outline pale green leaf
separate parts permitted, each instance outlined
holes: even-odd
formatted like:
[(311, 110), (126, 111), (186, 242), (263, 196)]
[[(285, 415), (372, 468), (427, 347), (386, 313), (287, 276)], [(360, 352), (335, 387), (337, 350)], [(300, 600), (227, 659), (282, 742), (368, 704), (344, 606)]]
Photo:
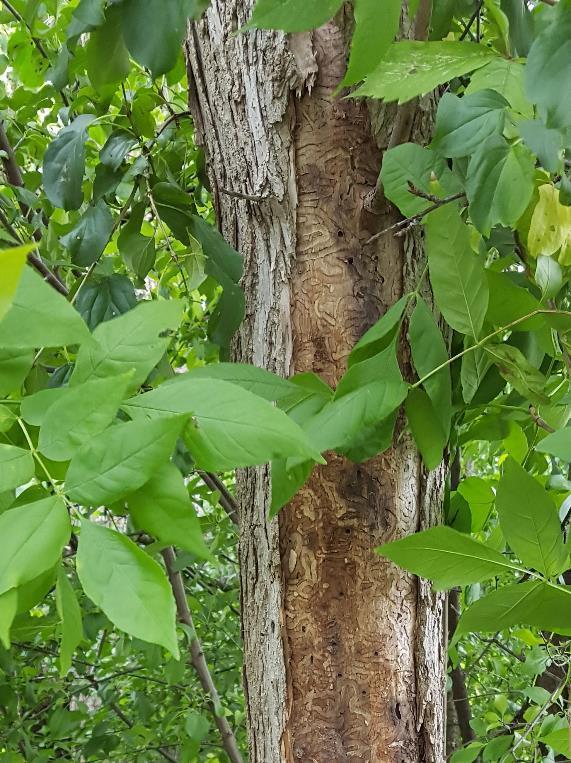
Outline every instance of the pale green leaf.
[(34, 474), (34, 460), (32, 454), (29, 450), (0, 442), (0, 492), (7, 491), (18, 487), (30, 481)]
[(97, 326), (93, 334), (92, 340), (81, 347), (77, 358), (76, 367), (71, 380), (72, 386), (95, 378), (102, 378), (132, 372), (132, 387), (135, 388), (144, 381), (150, 372), (162, 357), (169, 343), (169, 338), (158, 337), (163, 331), (176, 329), (180, 323), (182, 308), (181, 302), (175, 300), (141, 301), (136, 307), (120, 316)]
[(49, 408), (42, 422), (38, 444), (39, 450), (52, 460), (63, 461), (70, 459), (80, 447), (109, 426), (115, 418), (119, 406), (126, 394), (130, 379), (129, 374), (125, 376), (95, 379), (67, 389)]
[(89, 339), (89, 332), (80, 315), (67, 300), (44, 281), (39, 274), (29, 268), (24, 268), (12, 305), (0, 323), (0, 347), (16, 348), (52, 347), (62, 345), (79, 344)]
[(542, 300), (554, 298), (559, 292), (563, 284), (563, 272), (561, 267), (555, 258), (547, 256), (539, 255), (537, 259), (534, 277), (537, 285), (541, 291)]
[(56, 589), (56, 607), (62, 622), (61, 627), (60, 658), (60, 677), (65, 676), (71, 667), (73, 655), (77, 646), (83, 639), (83, 628), (81, 610), (73, 588), (68, 578), (64, 567), (60, 565), (58, 569)]
[(34, 352), (33, 348), (21, 349), (17, 347), (9, 348), (0, 347), (0, 396), (5, 396), (10, 393), (19, 390), (27, 376), (32, 366), (34, 357)]
[(144, 486), (126, 498), (129, 511), (136, 526), (152, 535), (164, 544), (175, 545), (188, 551), (203, 559), (208, 559), (211, 555), (204, 541), (199, 521), (180, 472), (172, 463), (166, 463), (158, 469)]
[(473, 73), (465, 92), (469, 95), (484, 90), (491, 90), (495, 91), (505, 98), (514, 110), (525, 116), (533, 116), (533, 106), (527, 99), (524, 92), (524, 82), (525, 62), (515, 59), (507, 59), (498, 57)]
[(299, 393), (299, 388), (294, 382), (278, 376), (264, 369), (251, 365), (236, 363), (219, 363), (191, 369), (189, 373), (189, 379), (218, 379), (235, 384), (252, 393), (269, 401), (280, 401), (288, 397)]
[(321, 461), (320, 453), (307, 438), (299, 426), (282, 411), (271, 404), (234, 384), (217, 379), (193, 378), (189, 375), (164, 384), (157, 389), (130, 399), (122, 408), (133, 416), (142, 415), (153, 416), (177, 413), (190, 413), (196, 426), (187, 428), (185, 435), (188, 446), (194, 459), (201, 468), (211, 471), (224, 471), (239, 467), (265, 463), (273, 459), (297, 456)]
[(50, 407), (61, 397), (66, 394), (67, 389), (64, 387), (56, 387), (54, 388), (47, 388), (39, 391), (31, 395), (25, 396), (22, 400), (20, 409), (21, 417), (29, 424), (40, 427)]
[(459, 207), (455, 204), (447, 204), (428, 214), (426, 222), (426, 236), (430, 278), (437, 305), (449, 325), (455, 330), (478, 338), (481, 330), (488, 306), (489, 294), (483, 262), (471, 251), (469, 229), (460, 216)]
[(60, 557), (63, 548), (70, 536), (70, 522), (66, 508), (60, 498), (53, 496), (37, 502), (11, 509), (0, 514), (0, 536), (2, 540), (2, 555), (0, 555), (0, 593), (28, 582), (39, 576), (47, 570), (53, 568)]
[(10, 632), (12, 624), (17, 613), (17, 608), (18, 596), (16, 588), (11, 588), (0, 595), (0, 641), (5, 649), (10, 649), (11, 644), (10, 637)]
[(77, 571), (82, 587), (86, 594), (118, 628), (139, 639), (164, 646), (177, 660), (179, 655), (175, 622), (175, 603), (168, 580), (160, 565), (123, 534), (89, 521), (83, 521), (81, 528), (77, 558)]
[(0, 321), (12, 305), (22, 273), (27, 261), (27, 255), (35, 248), (35, 244), (32, 244), (8, 249), (0, 250), (0, 271), (2, 274), (2, 280), (0, 284)]
[(547, 453), (566, 462), (571, 463), (571, 428), (566, 427), (549, 434), (536, 445), (536, 450), (543, 453)]
[(387, 53), (377, 68), (366, 79), (364, 84), (352, 95), (359, 96), (368, 96), (403, 103), (433, 90), (438, 86), (455, 78), (484, 66), (498, 55), (490, 48), (468, 42), (408, 41), (400, 41), (390, 46)]
[(96, 506), (113, 502), (125, 495), (143, 486), (158, 468), (168, 460), (184, 425), (188, 417), (171, 415), (150, 420), (141, 419), (136, 421), (112, 426), (83, 445), (73, 456), (66, 477), (66, 490), (70, 498), (83, 504)]
[(432, 580), (437, 589), (444, 589), (459, 585), (466, 585), (488, 579), (512, 570), (521, 572), (521, 568), (499, 553), (467, 536), (448, 527), (436, 527), (384, 545), (377, 549), (379, 553), (413, 573)]

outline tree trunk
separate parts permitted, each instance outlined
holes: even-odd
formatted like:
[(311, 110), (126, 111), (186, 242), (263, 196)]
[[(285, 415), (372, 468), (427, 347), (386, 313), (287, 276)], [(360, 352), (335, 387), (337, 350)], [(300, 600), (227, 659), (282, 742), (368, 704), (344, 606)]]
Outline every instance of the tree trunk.
[[(434, 523), (440, 517), (442, 470), (427, 475), (401, 423), (395, 448), (362, 465), (332, 455), (275, 521), (266, 522), (269, 499), (269, 469), (250, 470), (240, 477), (240, 550), (244, 673), (250, 740), (250, 763), (430, 763), (443, 761), (445, 717), (443, 599), (424, 584), (375, 554), (375, 546)], [(367, 328), (416, 281), (424, 260), (420, 236), (402, 240), (384, 236), (367, 247), (369, 237), (398, 218), (387, 206), (374, 216), (367, 211), (366, 199), (377, 179), (382, 146), (387, 144), (395, 110), (382, 110), (372, 120), (366, 103), (332, 95), (345, 70), (349, 19), (343, 14), (313, 33), (287, 37), (280, 33), (255, 32), (233, 35), (249, 18), (252, 0), (214, 0), (204, 19), (191, 29), (187, 46), (190, 99), (199, 143), (205, 147), (215, 206), (223, 235), (245, 256), (246, 317), (235, 345), (235, 357), (286, 375), (313, 370), (334, 386), (344, 372), (349, 351)], [(420, 137), (430, 119), (430, 110), (419, 109), (412, 130)], [(408, 370), (408, 353), (403, 341), (402, 368)]]

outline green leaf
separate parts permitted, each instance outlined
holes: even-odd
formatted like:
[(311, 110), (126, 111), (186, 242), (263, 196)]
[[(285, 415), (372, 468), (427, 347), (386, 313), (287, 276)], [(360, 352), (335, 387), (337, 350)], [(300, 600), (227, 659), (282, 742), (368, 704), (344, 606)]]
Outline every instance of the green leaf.
[(30, 481), (34, 475), (34, 461), (31, 451), (11, 445), (0, 443), (0, 492), (7, 491), (18, 487)]
[(72, 20), (68, 28), (67, 33), (68, 40), (72, 41), (82, 34), (104, 23), (105, 19), (104, 7), (105, 5), (105, 0), (81, 0), (73, 12)]
[(68, 126), (62, 129), (46, 150), (44, 157), (42, 177), (46, 194), (49, 200), (54, 206), (69, 210), (78, 209), (83, 201), (82, 185), (85, 168), (85, 144), (88, 138), (87, 127), (94, 119), (93, 115), (85, 114), (79, 116)]
[(571, 630), (571, 590), (567, 587), (547, 585), (538, 581), (530, 581), (504, 586), (499, 589), (478, 600), (463, 613), (457, 628), (456, 637), (469, 632), (493, 632), (517, 625), (528, 625), (544, 630), (569, 634)]
[(385, 196), (396, 205), (405, 217), (411, 217), (425, 210), (429, 204), (426, 200), (410, 192), (410, 183), (418, 190), (443, 198), (461, 191), (461, 184), (448, 167), (446, 161), (432, 150), (413, 143), (404, 143), (386, 151), (383, 156), (381, 179)]
[(17, 605), (18, 597), (16, 588), (13, 588), (0, 594), (0, 641), (6, 650), (11, 648), (10, 632), (13, 621), (17, 613)]
[(39, 391), (22, 399), (20, 411), (22, 418), (29, 424), (40, 427), (49, 409), (62, 395), (66, 394), (66, 388), (62, 387), (48, 388)]
[(480, 477), (474, 476), (470, 476), (461, 481), (458, 487), (458, 492), (469, 504), (472, 519), (471, 526), (471, 532), (479, 532), (483, 529), (491, 511), (495, 498), (495, 494), (487, 481)]
[(68, 250), (74, 264), (83, 267), (89, 266), (98, 260), (102, 254), (108, 242), (112, 232), (114, 223), (113, 218), (107, 206), (103, 201), (99, 201), (95, 206), (89, 206), (78, 222), (61, 240), (62, 245)]
[(73, 385), (96, 378), (106, 378), (110, 376), (133, 372), (132, 384), (134, 388), (142, 383), (163, 355), (170, 341), (168, 337), (160, 338), (159, 334), (170, 329), (176, 329), (180, 323), (182, 308), (181, 302), (175, 300), (142, 301), (135, 308), (120, 316), (97, 326), (90, 342), (85, 343), (80, 349), (71, 383)]
[(541, 254), (547, 256), (554, 254), (561, 249), (565, 251), (566, 247), (571, 247), (571, 207), (564, 206), (559, 201), (559, 190), (549, 183), (539, 186), (539, 199), (532, 214), (528, 236), (528, 249), (531, 256), (536, 257)]
[(32, 348), (79, 344), (89, 339), (89, 331), (79, 314), (67, 300), (44, 281), (41, 276), (27, 267), (23, 272), (11, 307), (0, 323), (0, 347), (9, 348)]
[(133, 284), (127, 276), (115, 273), (110, 276), (92, 276), (84, 285), (78, 295), (75, 303), (78, 311), (84, 319), (90, 329), (94, 330), (100, 323), (126, 313), (137, 305), (137, 298)]
[(521, 395), (536, 405), (549, 404), (549, 399), (545, 393), (547, 381), (543, 374), (530, 364), (520, 350), (510, 345), (504, 344), (486, 345), (485, 349), (493, 359), (502, 377), (506, 379)]
[(0, 396), (5, 396), (10, 393), (19, 390), (27, 376), (32, 366), (34, 358), (34, 349), (6, 348), (0, 347)]
[(156, 469), (169, 459), (187, 418), (183, 416), (169, 416), (148, 420), (140, 420), (112, 426), (83, 445), (72, 458), (66, 477), (66, 491), (71, 499), (83, 504), (97, 506), (115, 501), (123, 496), (140, 488), (149, 480)]
[(472, 74), (470, 81), (465, 92), (468, 96), (483, 90), (492, 90), (504, 97), (515, 111), (525, 116), (533, 116), (533, 107), (524, 95), (524, 80), (525, 64), (521, 60), (500, 58), (498, 57)]
[(402, 41), (391, 44), (386, 55), (376, 69), (366, 79), (364, 84), (352, 95), (359, 96), (368, 96), (403, 103), (433, 90), (438, 86), (455, 78), (484, 66), (497, 55), (491, 48), (467, 42), (409, 41)]
[(351, 42), (351, 48), (348, 69), (343, 81), (343, 85), (350, 85), (360, 81), (375, 68), (382, 59), (393, 41), (398, 31), (401, 11), (401, 0), (386, 0), (380, 4), (377, 0), (354, 0), (354, 13), (355, 27)]
[(433, 581), (436, 588), (441, 590), (455, 586), (476, 583), (502, 574), (510, 570), (521, 572), (521, 568), (511, 562), (501, 554), (463, 534), (447, 527), (436, 527), (384, 545), (376, 549), (380, 554), (390, 559), (408, 571)]
[(4, 317), (12, 305), (22, 273), (27, 261), (27, 255), (35, 248), (35, 244), (0, 250), (0, 271), (2, 274), (2, 281), (0, 285), (0, 320)]
[[(462, 393), (465, 402), (470, 403), (483, 381), (493, 361), (483, 348), (477, 347), (462, 357), (461, 376)], [(466, 336), (465, 345), (466, 350), (474, 343)]]
[(177, 413), (191, 414), (196, 426), (187, 428), (185, 435), (188, 447), (199, 467), (209, 471), (226, 471), (237, 467), (263, 464), (270, 460), (295, 456), (322, 461), (318, 451), (306, 437), (300, 427), (283, 412), (266, 401), (235, 385), (218, 379), (198, 379), (189, 375), (164, 384), (152, 391), (130, 399), (122, 408), (131, 416), (144, 415), (153, 417)]
[(126, 497), (130, 514), (137, 527), (148, 532), (163, 543), (179, 546), (203, 559), (210, 559), (211, 555), (204, 541), (199, 521), (180, 472), (173, 464), (167, 463), (160, 467), (147, 483), (137, 491)]
[(290, 468), (288, 468), (287, 460), (282, 459), (272, 461), (271, 468), (271, 503), (268, 518), (274, 517), (283, 506), (290, 501), (307, 480), (313, 468), (313, 462), (307, 461)]
[(565, 549), (556, 506), (547, 492), (528, 472), (512, 459), (508, 458), (504, 463), (503, 474), (498, 486), (496, 496), (496, 505), (503, 533), (510, 547), (526, 565), (535, 569), (548, 577), (553, 577), (563, 571), (568, 560), (568, 554)]
[(144, 205), (139, 205), (132, 213), (128, 224), (123, 227), (118, 239), (118, 246), (120, 253), (126, 264), (139, 278), (144, 278), (148, 273), (155, 263), (156, 253), (154, 237), (145, 236), (140, 232), (145, 210)]
[(561, 267), (555, 258), (547, 256), (539, 255), (536, 262), (536, 268), (534, 276), (537, 285), (541, 291), (541, 296), (542, 300), (553, 298), (558, 294), (563, 284), (563, 272)]
[(469, 156), (481, 147), (481, 143), (491, 136), (501, 134), (505, 119), (505, 111), (509, 104), (503, 96), (493, 90), (483, 90), (469, 95), (465, 95), (461, 98), (449, 93), (445, 94), (439, 103), (433, 140), (431, 147), (444, 156), (451, 158)]
[(132, 133), (119, 129), (112, 132), (100, 152), (100, 160), (102, 164), (113, 170), (118, 170), (130, 150), (138, 143)]
[(121, 403), (127, 392), (130, 376), (124, 376), (96, 379), (67, 389), (49, 408), (42, 422), (38, 444), (39, 450), (55, 462), (69, 460), (84, 443), (107, 428), (113, 421)]
[(71, 668), (73, 655), (78, 645), (83, 639), (83, 628), (81, 610), (74, 591), (63, 566), (58, 566), (56, 590), (56, 607), (62, 622), (61, 631), (60, 656), (60, 676), (64, 677)]
[(526, 121), (520, 122), (518, 126), (521, 135), (526, 143), (536, 156), (543, 167), (553, 173), (558, 171), (561, 166), (562, 161), (563, 143), (563, 136), (562, 132), (556, 129), (549, 129), (540, 119)]
[(118, 628), (139, 639), (164, 646), (177, 660), (179, 656), (175, 622), (175, 604), (169, 583), (160, 565), (129, 539), (120, 533), (89, 521), (83, 521), (81, 528), (77, 558), (77, 571), (82, 586), (86, 594)]
[(534, 41), (529, 52), (526, 65), (526, 92), (531, 101), (539, 106), (550, 122), (550, 126), (566, 127), (571, 119), (570, 89), (571, 77), (571, 0), (562, 0), (558, 4), (551, 23), (543, 29)]
[(444, 435), (442, 428), (442, 423), (430, 398), (423, 389), (418, 388), (410, 390), (405, 402), (405, 411), (410, 429), (426, 466), (430, 470), (434, 469), (442, 462), (443, 452), (447, 439)]
[(466, 747), (455, 751), (450, 759), (450, 763), (473, 763), (478, 757), (485, 744), (478, 742), (473, 742)]
[(455, 204), (447, 204), (428, 214), (426, 222), (426, 236), (430, 278), (437, 305), (448, 324), (455, 330), (478, 338), (481, 330), (488, 306), (489, 294), (483, 263), (471, 250), (469, 229), (460, 216), (459, 207)]
[(344, 0), (257, 0), (250, 21), (245, 28), (272, 29), (283, 30), (290, 33), (306, 31), (321, 26), (336, 14)]
[(538, 452), (547, 453), (564, 461), (571, 463), (571, 428), (566, 427), (549, 434), (534, 447)]
[(355, 364), (367, 360), (386, 348), (393, 340), (409, 300), (409, 295), (405, 295), (389, 308), (385, 314), (365, 333), (353, 348), (348, 359), (348, 364), (349, 368)]
[(171, 0), (167, 4), (161, 0), (125, 0), (121, 6), (123, 35), (127, 47), (133, 58), (143, 66), (149, 68), (154, 79), (174, 68), (180, 53), (186, 30), (188, 17), (194, 12), (195, 4), (192, 0)]
[(87, 74), (92, 84), (97, 91), (102, 92), (110, 85), (115, 85), (122, 80), (129, 74), (130, 68), (129, 54), (124, 41), (121, 26), (121, 7), (111, 6), (106, 9), (106, 22), (91, 32), (89, 40), (85, 50)]
[[(414, 365), (420, 379), (449, 360), (448, 351), (441, 332), (429, 307), (422, 298), (418, 297), (417, 302), (409, 323), (409, 338)], [(452, 392), (449, 366), (446, 366), (426, 380), (423, 385), (429, 397), (444, 437), (444, 445), (448, 439), (452, 410)]]
[[(486, 274), (490, 295), (486, 321), (497, 327), (506, 326), (541, 308), (541, 304), (527, 289), (517, 285), (507, 273), (496, 273), (487, 269)], [(538, 315), (519, 322), (511, 328), (514, 332), (521, 331), (539, 331), (544, 325), (543, 318)]]
[(298, 386), (291, 381), (278, 376), (264, 369), (251, 365), (236, 363), (220, 363), (192, 369), (189, 373), (189, 379), (218, 379), (235, 384), (252, 393), (269, 401), (280, 401), (292, 395), (297, 395), (300, 391)]
[(71, 529), (67, 510), (60, 498), (53, 496), (46, 499), (5, 511), (0, 516), (0, 537), (2, 537), (2, 554), (0, 558), (0, 593), (28, 582), (39, 576), (47, 570), (53, 568), (60, 557), (62, 549), (69, 539)]
[(532, 197), (534, 186), (535, 161), (531, 153), (519, 143), (511, 145), (501, 136), (493, 135), (481, 143), (470, 159), (466, 182), (466, 191), (470, 204), (470, 216), (474, 224), (483, 235), (488, 236), (492, 227), (499, 225), (512, 228), (525, 211)]

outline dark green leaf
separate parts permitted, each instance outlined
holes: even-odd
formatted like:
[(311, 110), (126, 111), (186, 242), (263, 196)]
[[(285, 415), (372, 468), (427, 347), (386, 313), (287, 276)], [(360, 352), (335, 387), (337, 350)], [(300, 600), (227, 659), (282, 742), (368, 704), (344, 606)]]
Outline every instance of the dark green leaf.
[(97, 277), (93, 276), (86, 281), (78, 295), (76, 301), (77, 309), (92, 331), (101, 323), (126, 313), (137, 305), (137, 299), (133, 284), (127, 276), (115, 273), (110, 276)]
[(550, 172), (556, 172), (560, 167), (562, 162), (563, 140), (563, 135), (559, 130), (547, 128), (542, 121), (538, 119), (520, 122), (518, 126), (521, 134), (524, 140), (536, 156), (543, 167)]
[(257, 0), (250, 20), (247, 26), (262, 29), (277, 29), (289, 32), (300, 32), (319, 27), (335, 15), (344, 0), (277, 0)]
[(496, 494), (496, 504), (503, 533), (509, 545), (524, 563), (549, 577), (556, 576), (564, 569), (568, 559), (568, 554), (565, 549), (556, 507), (552, 499), (542, 486), (517, 463), (511, 457), (504, 462), (503, 473)]
[(7, 348), (0, 347), (0, 396), (4, 396), (19, 389), (26, 378), (32, 366), (34, 355), (33, 349)]
[(541, 291), (542, 300), (554, 298), (559, 292), (563, 284), (563, 271), (557, 260), (553, 257), (540, 255), (537, 259), (534, 277), (537, 285)]
[(471, 250), (469, 229), (462, 219), (457, 204), (446, 204), (428, 215), (426, 223), (426, 239), (431, 282), (438, 307), (449, 325), (456, 330), (478, 338), (481, 330), (488, 306), (489, 294), (483, 263)]
[(486, 345), (486, 350), (493, 359), (501, 375), (523, 396), (535, 405), (548, 404), (549, 398), (545, 395), (546, 379), (543, 374), (530, 364), (520, 350), (513, 346), (503, 343), (504, 344)]
[(136, 138), (130, 133), (124, 130), (116, 130), (111, 133), (100, 153), (100, 162), (114, 170), (119, 168), (128, 153), (137, 142)]
[(121, 26), (121, 8), (117, 6), (107, 7), (105, 23), (92, 31), (86, 49), (86, 63), (87, 73), (92, 84), (100, 92), (110, 85), (115, 85), (129, 75), (130, 67), (129, 55), (123, 37)]
[(418, 388), (410, 390), (405, 402), (405, 411), (410, 429), (426, 466), (430, 470), (434, 469), (442, 462), (443, 452), (447, 439), (444, 435), (442, 428), (442, 423), (430, 398), (423, 389)]
[(30, 481), (34, 474), (34, 460), (32, 454), (29, 450), (0, 442), (0, 492), (8, 491), (18, 487)]
[[(448, 351), (440, 330), (430, 309), (423, 299), (419, 297), (409, 323), (409, 338), (414, 365), (420, 379), (438, 367), (448, 362)], [(445, 444), (449, 436), (452, 411), (452, 396), (449, 366), (445, 366), (424, 382), (424, 387), (432, 404), (434, 413), (439, 421)]]
[(83, 630), (81, 610), (72, 586), (68, 579), (64, 566), (59, 566), (56, 589), (56, 602), (57, 610), (62, 622), (61, 631), (60, 656), (60, 676), (65, 676), (71, 667), (73, 655), (76, 648), (83, 639)]
[(43, 165), (43, 179), (45, 191), (49, 200), (54, 206), (69, 210), (78, 209), (83, 201), (82, 185), (85, 168), (85, 144), (88, 137), (87, 128), (94, 118), (91, 114), (79, 115), (69, 126), (62, 129), (46, 150)]
[(99, 201), (95, 206), (89, 206), (73, 229), (62, 238), (61, 242), (68, 250), (74, 263), (82, 267), (91, 265), (100, 258), (108, 242), (112, 232), (114, 221), (108, 207), (103, 201)]
[(353, 348), (349, 356), (348, 363), (349, 367), (370, 358), (385, 349), (393, 340), (402, 317), (409, 300), (409, 296), (403, 296), (393, 305), (388, 310), (361, 338)]

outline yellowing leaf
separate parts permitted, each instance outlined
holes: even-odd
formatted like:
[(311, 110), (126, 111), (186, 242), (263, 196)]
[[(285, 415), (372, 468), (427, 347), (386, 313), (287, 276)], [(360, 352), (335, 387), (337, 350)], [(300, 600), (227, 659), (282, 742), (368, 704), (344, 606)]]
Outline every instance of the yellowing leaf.
[(571, 264), (571, 207), (563, 206), (559, 201), (559, 190), (549, 183), (539, 187), (539, 198), (532, 215), (528, 238), (528, 247), (530, 255), (534, 257), (541, 255), (550, 256), (560, 251), (561, 255), (559, 261), (563, 264)]
[(19, 282), (21, 273), (26, 263), (28, 253), (34, 249), (35, 245), (32, 244), (3, 250), (0, 250), (0, 270), (2, 277), (0, 284), (0, 320), (6, 313), (12, 304), (13, 298)]

